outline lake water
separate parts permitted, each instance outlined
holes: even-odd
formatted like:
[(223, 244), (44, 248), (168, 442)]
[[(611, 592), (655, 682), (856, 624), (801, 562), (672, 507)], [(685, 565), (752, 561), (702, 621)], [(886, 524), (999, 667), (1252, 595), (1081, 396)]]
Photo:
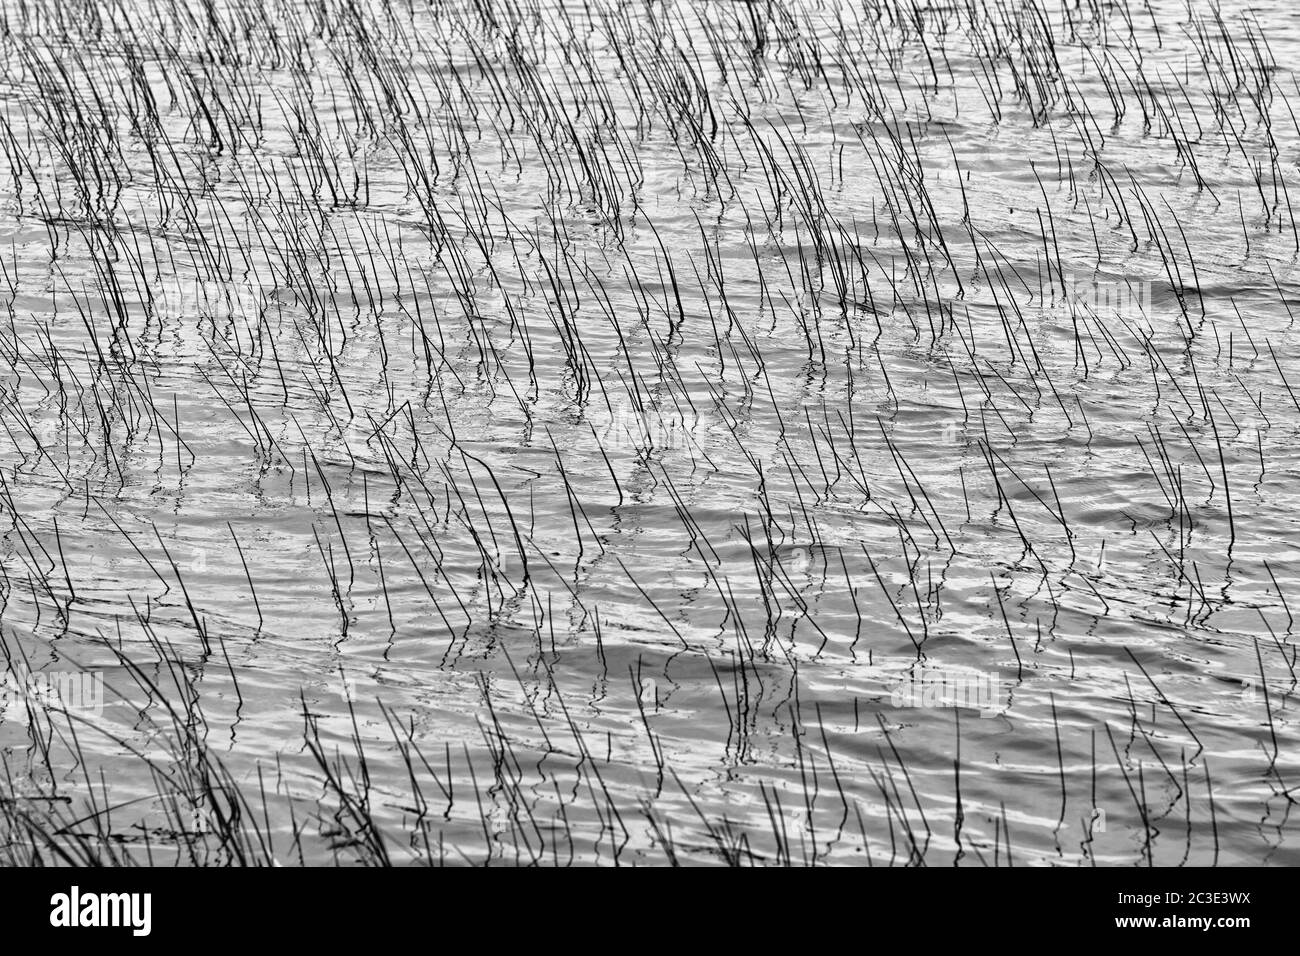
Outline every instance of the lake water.
[(1207, 4), (605, 2), (4, 2), (0, 185), (0, 570), (5, 657), (0, 860), (313, 863), (1300, 864), (1292, 813), (1298, 785), (1294, 612), (1300, 610), (1300, 285), (1297, 281), (1297, 13), (1279, 2), (1218, 14)]

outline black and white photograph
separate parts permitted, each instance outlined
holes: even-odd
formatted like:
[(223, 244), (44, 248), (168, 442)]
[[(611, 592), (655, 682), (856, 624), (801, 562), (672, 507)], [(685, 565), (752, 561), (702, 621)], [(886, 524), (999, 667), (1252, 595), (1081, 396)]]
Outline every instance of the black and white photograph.
[[(33, 923), (148, 935), (148, 899), (111, 897), (111, 870), (666, 867), (1227, 870), (1300, 865), (1300, 624), (1300, 81), (1300, 13), (1285, 3), (1131, 0), (0, 0), (0, 861), (9, 879), (43, 868), (101, 872), (102, 886), (68, 876)], [(1093, 914), (1119, 937), (1155, 920), (1232, 939), (1251, 926), (1250, 893), (1205, 874), (1162, 882), (1158, 901), (1120, 885)]]

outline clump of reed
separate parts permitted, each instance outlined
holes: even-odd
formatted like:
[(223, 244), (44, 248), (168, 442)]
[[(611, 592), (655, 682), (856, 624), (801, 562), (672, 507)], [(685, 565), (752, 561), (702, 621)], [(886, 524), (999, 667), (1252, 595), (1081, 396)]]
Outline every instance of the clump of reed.
[[(0, 619), (8, 667), (40, 670), (73, 649), (115, 677), (109, 718), (24, 703), (1, 721), (0, 860), (19, 864), (562, 863), (1218, 863), (1295, 851), (1265, 834), (1295, 803), (1293, 563), (1277, 546), (1297, 533), (1286, 492), (1294, 395), (1290, 263), (1300, 249), (1287, 183), (1300, 128), (1287, 96), (1298, 91), (1253, 15), (1191, 10), (1175, 25), (1147, 5), (744, 3), (555, 4), (548, 0), (31, 2), (0, 5), (0, 55), (12, 92), (0, 110), (0, 198), (16, 224), (0, 263)], [(889, 706), (879, 665), (898, 678), (929, 666), (976, 667), (1007, 682), (995, 716)], [(1269, 822), (1248, 833), (1238, 800)], [(351, 659), (374, 694), (352, 693)]]

